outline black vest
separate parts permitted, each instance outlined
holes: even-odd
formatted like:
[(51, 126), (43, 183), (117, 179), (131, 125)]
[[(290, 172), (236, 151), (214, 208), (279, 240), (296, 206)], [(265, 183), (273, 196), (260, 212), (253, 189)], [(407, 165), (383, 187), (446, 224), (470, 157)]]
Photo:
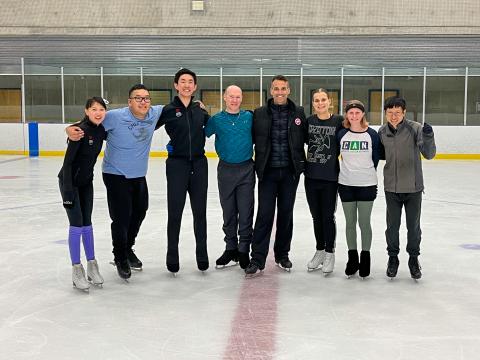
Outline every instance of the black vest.
[(269, 165), (272, 167), (286, 167), (290, 165), (288, 136), (288, 105), (279, 105), (271, 104), (272, 118), (271, 136), (272, 144)]

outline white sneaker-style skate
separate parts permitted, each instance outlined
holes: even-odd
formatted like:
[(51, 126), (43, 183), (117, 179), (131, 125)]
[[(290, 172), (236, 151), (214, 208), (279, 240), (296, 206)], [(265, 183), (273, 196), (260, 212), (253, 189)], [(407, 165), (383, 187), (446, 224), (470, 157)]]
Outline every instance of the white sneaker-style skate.
[(312, 259), (308, 262), (307, 266), (308, 272), (316, 270), (321, 269), (324, 263), (326, 254), (325, 250), (317, 250), (314, 255)]
[(87, 263), (87, 277), (88, 281), (89, 281), (95, 285), (100, 286), (104, 283), (104, 279), (103, 278), (99, 272), (99, 268), (96, 259), (92, 259), (94, 260), (89, 260)]
[(89, 290), (90, 285), (86, 279), (85, 276), (85, 272), (83, 267), (82, 264), (74, 264), (72, 267), (72, 282), (74, 287), (80, 290), (88, 292)]
[(325, 259), (322, 267), (322, 271), (325, 276), (333, 272), (335, 261), (335, 254), (326, 252), (325, 255)]

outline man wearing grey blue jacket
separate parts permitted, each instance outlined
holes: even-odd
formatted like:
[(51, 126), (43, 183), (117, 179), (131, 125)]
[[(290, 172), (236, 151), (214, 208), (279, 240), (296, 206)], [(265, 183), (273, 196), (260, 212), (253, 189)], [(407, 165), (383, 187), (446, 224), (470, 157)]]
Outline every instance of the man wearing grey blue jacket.
[(386, 220), (388, 225), (385, 233), (389, 258), (386, 273), (388, 277), (395, 278), (399, 265), (399, 230), (401, 222), (402, 207), (405, 207), (407, 231), (407, 251), (409, 255), (408, 263), (411, 276), (415, 280), (420, 279), (422, 275), (418, 257), (420, 255), (421, 229), (420, 225), (422, 194), (424, 190), (421, 155), (428, 160), (434, 158), (436, 151), (433, 129), (428, 123), (422, 124), (405, 119), (406, 109), (406, 101), (398, 96), (386, 99), (384, 106), (385, 113), (388, 123), (380, 127), (378, 132), (381, 142), (381, 158), (386, 160), (384, 168), (384, 186), (387, 210)]

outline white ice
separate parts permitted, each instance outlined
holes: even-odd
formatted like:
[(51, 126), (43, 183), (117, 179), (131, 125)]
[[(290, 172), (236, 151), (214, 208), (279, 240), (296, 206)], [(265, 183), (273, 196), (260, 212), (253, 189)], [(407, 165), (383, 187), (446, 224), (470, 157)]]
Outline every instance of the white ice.
[[(87, 295), (71, 287), (71, 269), (66, 242), (68, 222), (60, 201), (56, 175), (62, 163), (62, 158), (0, 156), (0, 325), (0, 359), (242, 359), (241, 354), (229, 348), (230, 335), (243, 284), (246, 280), (238, 267), (220, 270), (213, 269), (215, 260), (223, 251), (222, 217), (216, 182), (216, 159), (209, 159), (208, 228), (209, 270), (203, 275), (196, 269), (191, 211), (187, 200), (181, 231), (180, 274), (174, 279), (165, 268), (166, 238), (166, 193), (165, 160), (157, 158), (150, 160), (148, 176), (150, 207), (137, 240), (136, 253), (144, 263), (144, 271), (134, 273), (129, 283), (120, 280), (112, 265), (110, 228), (105, 189), (101, 179), (100, 158), (96, 169), (93, 223), (97, 258), (105, 281), (104, 288), (92, 288)], [(332, 275), (325, 277), (319, 272), (306, 272), (306, 265), (316, 250), (311, 219), (301, 178), (297, 196), (291, 257), (294, 267), (292, 273), (270, 268), (278, 280), (277, 314), (274, 332), (263, 336), (275, 338), (274, 352), (255, 359), (455, 360), (480, 358), (480, 161), (423, 161), (426, 189), (423, 200), (422, 223), (423, 236), (421, 261), (424, 277), (417, 283), (410, 278), (407, 265), (405, 227), (401, 229), (401, 262), (398, 277), (392, 281), (386, 279), (385, 208), (382, 186), (373, 211), (372, 275), (367, 279), (345, 278), (346, 249), (343, 211), (339, 202), (337, 211), (337, 233), (336, 266)], [(241, 324), (244, 328), (255, 327), (255, 323)], [(260, 316), (251, 307), (252, 317)], [(247, 349), (253, 343), (239, 344)]]

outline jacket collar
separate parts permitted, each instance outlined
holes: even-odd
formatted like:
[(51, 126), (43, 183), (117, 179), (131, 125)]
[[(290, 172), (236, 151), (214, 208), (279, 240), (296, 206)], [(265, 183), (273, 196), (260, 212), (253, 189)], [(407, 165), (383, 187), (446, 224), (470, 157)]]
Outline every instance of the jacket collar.
[[(177, 107), (181, 107), (185, 108), (184, 104), (183, 103), (178, 96), (175, 96), (172, 102), (173, 105)], [(191, 99), (189, 104), (187, 108), (190, 108), (196, 104), (198, 104), (194, 102), (194, 96), (191, 96)]]
[[(294, 102), (288, 98), (287, 97), (287, 102), (288, 110), (291, 111), (295, 111), (296, 106)], [(271, 99), (268, 99), (267, 104), (268, 111), (271, 112), (272, 107), (273, 103), (273, 98), (269, 98)]]

